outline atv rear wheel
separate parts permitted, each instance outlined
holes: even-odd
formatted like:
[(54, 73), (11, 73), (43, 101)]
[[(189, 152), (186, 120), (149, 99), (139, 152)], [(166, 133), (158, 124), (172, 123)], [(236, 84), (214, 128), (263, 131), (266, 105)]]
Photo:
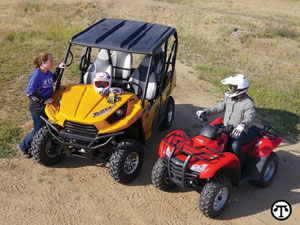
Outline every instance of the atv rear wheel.
[(166, 165), (163, 162), (161, 158), (158, 158), (158, 159), (153, 167), (151, 176), (152, 184), (157, 188), (163, 191), (167, 191), (175, 187), (176, 185), (170, 181), (170, 179), (168, 173), (168, 169)]
[(266, 187), (271, 184), (272, 181), (278, 168), (279, 163), (278, 156), (277, 157), (276, 153), (272, 152), (268, 158), (262, 170), (259, 181), (256, 184), (260, 187)]
[(169, 96), (167, 105), (167, 109), (165, 117), (161, 124), (160, 123), (159, 130), (162, 130), (160, 131), (165, 130), (166, 130), (171, 127), (173, 121), (175, 110), (175, 102), (172, 96)]
[(212, 179), (212, 181), (206, 184), (203, 189), (200, 195), (199, 204), (199, 208), (202, 213), (206, 216), (212, 218), (216, 217), (222, 213), (230, 197), (231, 191), (232, 186), (230, 181), (228, 178), (220, 176), (221, 177), (216, 177)]
[(38, 131), (33, 140), (31, 146), (32, 148), (31, 153), (34, 158), (36, 162), (45, 166), (50, 166), (58, 163), (65, 155), (62, 150), (62, 146), (58, 141), (53, 138), (48, 129), (45, 125)]
[(130, 139), (120, 142), (119, 144), (116, 148), (112, 154), (110, 158), (110, 166), (109, 170), (110, 174), (116, 182), (123, 183), (127, 183), (136, 178), (142, 167), (143, 163), (143, 158), (144, 156), (141, 144), (135, 140), (131, 139)]

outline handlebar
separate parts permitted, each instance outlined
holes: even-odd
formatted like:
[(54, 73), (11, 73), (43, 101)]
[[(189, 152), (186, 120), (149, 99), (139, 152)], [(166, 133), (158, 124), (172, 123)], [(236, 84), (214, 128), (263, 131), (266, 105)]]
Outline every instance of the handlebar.
[(234, 128), (233, 125), (230, 125), (226, 126), (222, 125), (222, 127), (221, 127), (219, 132), (223, 132), (228, 134), (232, 132)]

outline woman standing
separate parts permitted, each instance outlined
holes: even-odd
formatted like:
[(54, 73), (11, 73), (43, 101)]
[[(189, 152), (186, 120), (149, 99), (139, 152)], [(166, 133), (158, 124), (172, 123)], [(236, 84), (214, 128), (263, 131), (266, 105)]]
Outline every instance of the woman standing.
[(31, 146), (32, 139), (40, 128), (46, 124), (39, 116), (44, 115), (44, 110), (45, 104), (51, 103), (54, 101), (51, 97), (53, 93), (53, 85), (57, 78), (59, 74), (60, 70), (66, 67), (66, 63), (61, 63), (56, 69), (54, 73), (49, 70), (53, 68), (54, 58), (52, 54), (47, 52), (43, 52), (38, 56), (34, 58), (33, 62), (36, 68), (33, 72), (29, 78), (28, 83), (27, 89), (26, 93), (29, 98), (30, 102), (29, 108), (33, 122), (33, 129), (23, 140), (17, 147), (24, 157), (30, 157), (29, 150)]

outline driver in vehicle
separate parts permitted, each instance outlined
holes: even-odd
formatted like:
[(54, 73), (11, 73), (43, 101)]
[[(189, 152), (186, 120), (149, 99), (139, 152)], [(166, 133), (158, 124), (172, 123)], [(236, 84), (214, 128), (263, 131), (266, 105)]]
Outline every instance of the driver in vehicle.
[(242, 151), (241, 146), (247, 139), (247, 128), (251, 127), (252, 124), (256, 115), (254, 106), (253, 99), (246, 94), (247, 90), (248, 92), (249, 84), (247, 78), (242, 74), (235, 74), (221, 81), (222, 85), (229, 85), (229, 89), (225, 93), (225, 98), (223, 99), (213, 107), (209, 109), (202, 110), (198, 110), (196, 114), (199, 119), (206, 116), (210, 116), (215, 115), (219, 113), (224, 113), (224, 126), (232, 125), (234, 128), (230, 135), (232, 142), (232, 151), (236, 154), (240, 161), (240, 168), (242, 168), (244, 161), (245, 155)]

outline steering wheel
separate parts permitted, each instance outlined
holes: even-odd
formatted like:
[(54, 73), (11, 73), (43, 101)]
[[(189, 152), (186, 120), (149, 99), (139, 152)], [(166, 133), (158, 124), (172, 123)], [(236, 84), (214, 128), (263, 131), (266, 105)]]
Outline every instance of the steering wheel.
[[(141, 96), (143, 93), (142, 89), (140, 85), (134, 82), (130, 81), (126, 82), (124, 82), (123, 85), (125, 89), (126, 90), (130, 92), (133, 92), (134, 94), (135, 90), (133, 87), (134, 85), (138, 87), (138, 91), (137, 96)], [(127, 85), (131, 86), (128, 88)]]

